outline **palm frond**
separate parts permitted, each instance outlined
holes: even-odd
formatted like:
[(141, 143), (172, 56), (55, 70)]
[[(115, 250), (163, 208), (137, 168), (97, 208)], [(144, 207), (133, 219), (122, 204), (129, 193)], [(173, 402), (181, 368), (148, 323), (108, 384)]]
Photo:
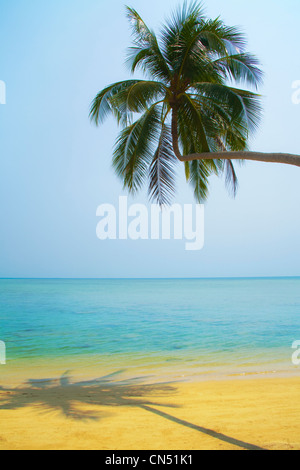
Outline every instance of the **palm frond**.
[(112, 97), (110, 101), (111, 106), (119, 111), (120, 115), (127, 115), (131, 113), (138, 113), (143, 112), (146, 110), (158, 100), (162, 101), (165, 97), (167, 89), (161, 82), (144, 80), (141, 80), (123, 89)]
[(229, 109), (226, 110), (226, 107), (220, 103), (216, 102), (212, 97), (198, 94), (197, 96), (193, 95), (193, 100), (201, 110), (201, 115), (203, 124), (206, 130), (207, 138), (211, 152), (216, 152), (220, 149), (219, 144), (220, 138), (224, 143), (225, 147), (222, 151), (246, 151), (249, 132), (249, 130), (246, 126), (242, 116), (240, 119), (233, 119)]
[[(225, 173), (225, 184), (230, 194), (234, 197), (235, 197), (238, 189), (238, 179), (235, 170), (233, 162), (230, 160), (223, 160), (222, 162), (223, 166), (223, 170)], [(220, 137), (216, 137), (216, 144), (222, 152), (226, 151), (226, 146), (225, 144)]]
[(181, 101), (181, 105), (178, 111), (178, 115), (182, 115), (181, 122), (183, 117), (188, 126), (190, 130), (193, 129), (195, 133), (195, 138), (194, 143), (196, 152), (211, 152), (209, 147), (205, 130), (199, 110), (193, 100), (188, 94), (183, 94)]
[(150, 167), (149, 176), (149, 189), (148, 193), (151, 200), (159, 204), (160, 206), (169, 205), (175, 192), (175, 166), (178, 161), (174, 154), (172, 143), (171, 129), (168, 125), (163, 125), (162, 130), (157, 149)]
[[(180, 144), (185, 155), (190, 154), (214, 151), (214, 138), (208, 135), (206, 125), (204, 125), (203, 116), (196, 104), (189, 96), (185, 96), (181, 102), (181, 106), (178, 111), (178, 123)], [(219, 175), (222, 170), (222, 162), (218, 159), (207, 159), (202, 162), (207, 172), (207, 176), (213, 174)], [(191, 173), (188, 165), (185, 165), (186, 178)]]
[(197, 2), (189, 3), (186, 0), (181, 7), (174, 11), (171, 17), (162, 31), (162, 49), (167, 61), (173, 72), (178, 72), (189, 48), (192, 47), (192, 43), (195, 37), (195, 30), (203, 19), (204, 14), (202, 5)]
[(194, 190), (194, 197), (198, 203), (203, 203), (206, 201), (209, 194), (209, 177), (211, 173), (204, 161), (198, 160), (193, 161), (189, 162), (189, 170), (190, 176), (189, 181)]
[(113, 156), (113, 166), (117, 175), (122, 179), (124, 185), (131, 193), (135, 193), (143, 185), (148, 174), (147, 170), (153, 157), (154, 149), (154, 145), (158, 138), (161, 124), (160, 117), (161, 111), (157, 105), (153, 105), (134, 123), (122, 129), (116, 143)]
[(119, 121), (126, 120), (127, 116), (122, 115), (117, 107), (113, 106), (113, 102), (112, 101), (115, 96), (120, 93), (123, 92), (139, 82), (139, 80), (127, 80), (112, 84), (105, 88), (97, 94), (91, 105), (90, 112), (90, 119), (98, 125), (102, 123), (109, 114), (113, 114), (117, 119)]
[(259, 67), (260, 64), (257, 58), (250, 54), (246, 53), (242, 53), (238, 54), (227, 55), (223, 57), (220, 57), (213, 62), (223, 74), (225, 79), (230, 79), (238, 83), (244, 82), (244, 83), (255, 87), (256, 88), (261, 84), (263, 76), (261, 69)]
[(203, 32), (201, 38), (202, 43), (206, 48), (208, 52), (221, 54), (222, 53), (227, 53), (232, 50), (239, 51), (243, 51), (246, 45), (246, 39), (243, 33), (236, 27), (230, 27), (226, 26), (220, 18), (217, 18), (213, 20), (210, 19), (205, 21), (205, 25), (203, 25)]
[(190, 84), (197, 81), (204, 82), (222, 83), (222, 76), (219, 68), (215, 67), (211, 59), (207, 54), (201, 40), (201, 32), (195, 30), (189, 39), (188, 37), (185, 42), (181, 44), (181, 52), (176, 54), (176, 59), (173, 60), (173, 67), (180, 77), (183, 80)]
[(133, 73), (138, 67), (146, 74), (163, 81), (168, 84), (171, 76), (171, 73), (166, 62), (158, 43), (155, 33), (150, 30), (137, 12), (133, 8), (126, 7), (127, 11), (127, 16), (131, 24), (133, 35), (133, 46), (129, 47), (126, 62)]
[(151, 41), (151, 32), (141, 17), (137, 12), (136, 10), (130, 7), (126, 6), (126, 12), (128, 20), (129, 20), (133, 35), (135, 40), (141, 40), (145, 42)]
[(233, 163), (231, 160), (224, 160), (225, 179), (225, 183), (227, 188), (230, 193), (234, 197), (236, 196), (239, 184), (238, 183), (238, 177), (237, 177)]
[(185, 163), (184, 161), (185, 167), (185, 177), (187, 182), (189, 181), (190, 177), (190, 164), (187, 160)]
[(197, 84), (193, 84), (193, 87), (200, 96), (204, 96), (210, 98), (220, 105), (224, 107), (231, 116), (232, 121), (237, 121), (240, 125), (244, 125), (245, 129), (250, 132), (256, 130), (261, 118), (261, 111), (260, 96), (252, 92), (230, 87), (224, 85), (208, 83), (199, 83)]

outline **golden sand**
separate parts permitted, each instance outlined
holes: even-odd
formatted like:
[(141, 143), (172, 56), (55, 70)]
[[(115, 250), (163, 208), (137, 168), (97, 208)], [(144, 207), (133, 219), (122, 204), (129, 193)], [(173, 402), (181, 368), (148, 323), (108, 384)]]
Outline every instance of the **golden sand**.
[(145, 384), (133, 381), (123, 381), (104, 380), (100, 382), (71, 383), (69, 378), (65, 376), (59, 381), (33, 383), (16, 387), (0, 389), (0, 449), (45, 450), (68, 449), (135, 450), (199, 450), (204, 449), (237, 450), (262, 448), (270, 450), (289, 449), (300, 449), (300, 377), (278, 378), (233, 378), (226, 380), (156, 384)]

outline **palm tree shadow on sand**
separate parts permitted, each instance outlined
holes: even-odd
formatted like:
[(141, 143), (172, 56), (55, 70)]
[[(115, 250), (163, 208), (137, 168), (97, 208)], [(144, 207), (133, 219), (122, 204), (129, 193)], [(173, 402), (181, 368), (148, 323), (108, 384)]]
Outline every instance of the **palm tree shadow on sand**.
[(15, 410), (30, 406), (40, 407), (41, 411), (58, 411), (68, 418), (76, 420), (99, 420), (107, 415), (103, 412), (93, 412), (80, 410), (79, 404), (106, 407), (136, 407), (148, 411), (173, 422), (246, 450), (265, 450), (259, 447), (194, 424), (157, 409), (155, 407), (179, 408), (179, 405), (156, 402), (156, 398), (168, 397), (176, 393), (174, 382), (147, 384), (140, 383), (146, 377), (138, 377), (125, 380), (116, 380), (116, 377), (124, 371), (122, 370), (93, 380), (77, 382), (71, 382), (71, 377), (67, 371), (59, 379), (50, 379), (36, 380), (30, 379), (21, 386), (12, 389), (0, 387), (0, 410)]

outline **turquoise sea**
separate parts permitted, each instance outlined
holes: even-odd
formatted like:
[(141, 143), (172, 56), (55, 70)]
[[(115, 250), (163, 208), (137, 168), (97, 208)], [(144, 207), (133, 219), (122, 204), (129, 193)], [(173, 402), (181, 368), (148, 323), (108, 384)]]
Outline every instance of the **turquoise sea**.
[(75, 375), (97, 375), (113, 373), (119, 370), (130, 376), (135, 375), (193, 377), (240, 375), (253, 373), (300, 372), (300, 367), (292, 364), (293, 342), (300, 339), (300, 278), (268, 278), (262, 279), (210, 279), (100, 280), (0, 280), (0, 339), (6, 343), (6, 365), (0, 365), (0, 382), (11, 381), (19, 374), (27, 378), (40, 378), (70, 370)]

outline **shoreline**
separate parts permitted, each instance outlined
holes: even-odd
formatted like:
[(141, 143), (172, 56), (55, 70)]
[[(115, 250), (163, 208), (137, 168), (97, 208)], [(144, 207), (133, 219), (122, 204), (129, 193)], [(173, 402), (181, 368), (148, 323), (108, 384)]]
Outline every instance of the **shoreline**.
[(31, 380), (58, 379), (66, 373), (75, 380), (96, 380), (104, 376), (117, 376), (121, 379), (132, 380), (139, 380), (143, 382), (159, 383), (161, 381), (170, 381), (201, 382), (265, 377), (286, 378), (300, 376), (300, 367), (289, 365), (285, 362), (263, 363), (227, 364), (214, 364), (210, 366), (201, 364), (191, 364), (183, 361), (165, 362), (156, 361), (143, 364), (142, 360), (121, 360), (117, 358), (110, 361), (101, 361), (99, 357), (92, 357), (81, 356), (83, 357), (55, 358), (57, 359), (21, 360), (10, 361), (5, 365), (0, 366), (0, 386), (17, 386)]
[(216, 380), (225, 380), (270, 377), (287, 378), (300, 376), (300, 367), (291, 365), (285, 361), (264, 362), (256, 363), (254, 361), (242, 363), (207, 364), (177, 360), (167, 361), (159, 356), (147, 361), (143, 358), (126, 357), (80, 356), (72, 356), (56, 358), (42, 358), (30, 360), (9, 360), (6, 365), (0, 365), (0, 386), (17, 386), (30, 380), (57, 379), (66, 374), (76, 380), (93, 380), (112, 375), (117, 376), (121, 379), (139, 380), (145, 382), (156, 383), (162, 381), (173, 381), (204, 382)]

